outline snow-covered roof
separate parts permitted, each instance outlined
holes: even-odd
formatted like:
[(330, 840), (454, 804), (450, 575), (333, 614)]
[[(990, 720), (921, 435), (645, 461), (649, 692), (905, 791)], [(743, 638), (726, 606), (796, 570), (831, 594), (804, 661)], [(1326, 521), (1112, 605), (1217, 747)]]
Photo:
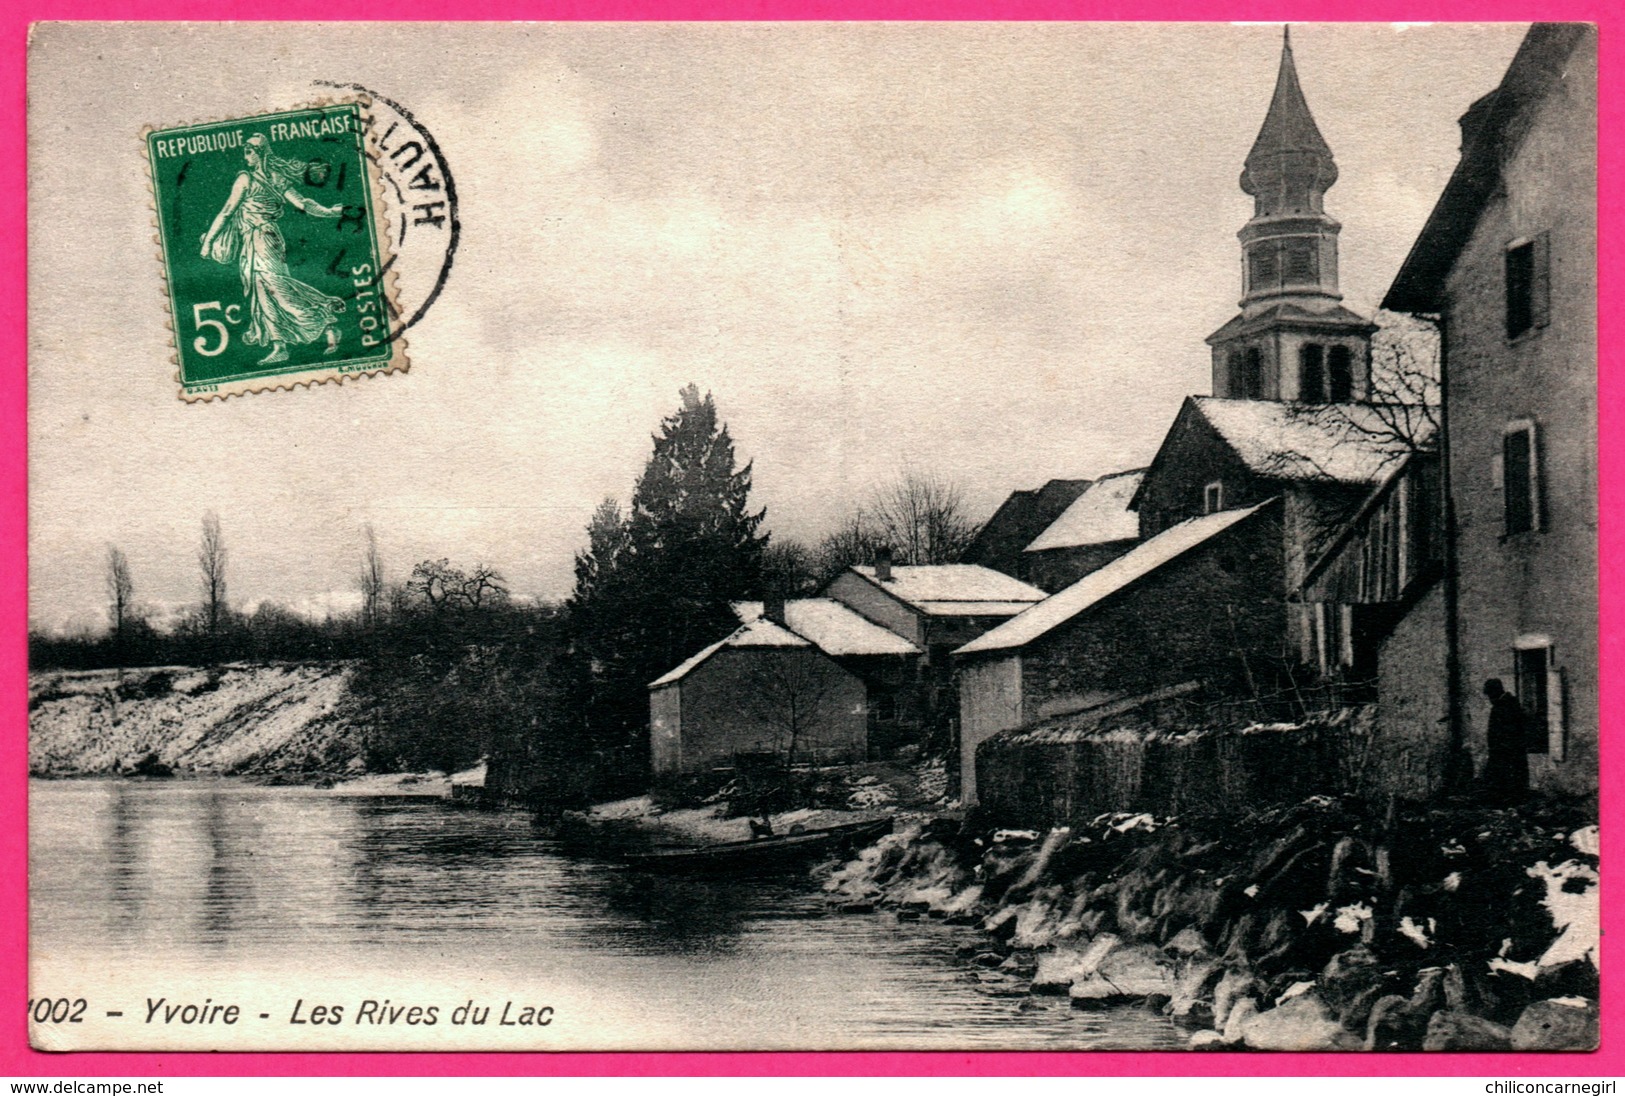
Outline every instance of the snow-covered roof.
[(930, 615), (1013, 615), (1046, 596), (1042, 590), (995, 570), (975, 564), (893, 566), (890, 579), (883, 581), (876, 577), (874, 566), (854, 565), (853, 570), (898, 599)]
[(1197, 409), (1253, 472), (1273, 479), (1326, 480), (1349, 484), (1372, 484), (1381, 480), (1398, 460), (1414, 449), (1432, 444), (1432, 416), (1419, 406), (1350, 403), (1322, 405), (1212, 397), (1191, 397)]
[[(785, 621), (792, 632), (808, 640), (825, 653), (832, 656), (894, 655), (907, 656), (921, 654), (920, 649), (906, 639), (868, 620), (838, 601), (828, 598), (786, 600)], [(761, 619), (764, 609), (761, 601), (745, 601), (732, 604), (733, 611), (743, 621), (748, 623)]]
[(649, 684), (649, 689), (673, 683), (684, 677), (724, 647), (759, 648), (792, 648), (813, 646), (808, 640), (765, 619), (755, 619), (745, 624), (723, 639), (704, 648), (667, 673)]
[(957, 656), (1022, 647), (1101, 602), (1106, 598), (1204, 542), (1243, 521), (1271, 503), (1267, 502), (1248, 508), (1218, 512), (1183, 521), (1144, 542), (1103, 567), (956, 650)]
[(1138, 516), (1128, 508), (1143, 478), (1145, 468), (1118, 473), (1098, 479), (1037, 537), (1024, 550), (1029, 552), (1109, 543), (1115, 541), (1137, 539), (1139, 534)]

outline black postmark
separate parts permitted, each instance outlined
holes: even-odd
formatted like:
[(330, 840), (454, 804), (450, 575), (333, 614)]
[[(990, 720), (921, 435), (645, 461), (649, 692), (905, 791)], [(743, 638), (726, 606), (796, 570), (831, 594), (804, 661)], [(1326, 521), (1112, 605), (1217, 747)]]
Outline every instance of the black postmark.
[(393, 242), (392, 254), (373, 282), (381, 288), (385, 278), (393, 274), (398, 293), (384, 295), (391, 320), (388, 340), (397, 340), (422, 319), (440, 296), (450, 276), (460, 236), (459, 208), (453, 175), (433, 134), (406, 108), (388, 96), (358, 83), (317, 79), (315, 85), (361, 95), (369, 155), (378, 168), (389, 207), (388, 230)]

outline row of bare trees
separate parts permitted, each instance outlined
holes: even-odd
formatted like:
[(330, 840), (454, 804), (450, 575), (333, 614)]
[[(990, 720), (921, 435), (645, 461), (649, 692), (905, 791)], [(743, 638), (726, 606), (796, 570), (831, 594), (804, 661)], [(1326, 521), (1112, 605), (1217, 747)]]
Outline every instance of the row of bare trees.
[(876, 490), (813, 546), (778, 536), (767, 548), (764, 563), (768, 585), (788, 596), (807, 595), (851, 565), (871, 563), (878, 548), (890, 548), (894, 562), (903, 565), (957, 563), (980, 527), (970, 516), (961, 486), (936, 472), (912, 469)]
[(207, 662), (259, 656), (283, 658), (359, 656), (367, 637), (375, 637), (391, 623), (417, 614), (446, 615), (507, 605), (510, 595), (504, 576), (485, 564), (466, 570), (444, 559), (422, 561), (401, 581), (390, 583), (376, 534), (370, 525), (363, 527), (363, 548), (355, 577), (360, 603), (359, 611), (326, 620), (311, 620), (269, 599), (246, 612), (233, 605), (229, 596), (230, 553), (219, 516), (212, 510), (203, 516), (195, 555), (197, 600), (182, 614), (165, 622), (138, 597), (137, 577), (128, 555), (118, 544), (107, 544), (103, 563), (108, 625), (105, 635), (30, 636), (33, 664), (37, 666), (126, 666), (158, 662)]
[[(225, 627), (231, 613), (227, 595), (227, 569), (228, 553), (217, 513), (210, 511), (204, 515), (197, 556), (201, 599), (192, 618), (184, 622), (182, 630), (200, 632), (209, 637), (217, 637)], [(128, 557), (120, 547), (110, 543), (106, 548), (104, 577), (108, 603), (109, 629), (108, 640), (120, 665), (137, 639), (151, 639), (154, 633), (149, 611), (137, 600), (135, 579)]]

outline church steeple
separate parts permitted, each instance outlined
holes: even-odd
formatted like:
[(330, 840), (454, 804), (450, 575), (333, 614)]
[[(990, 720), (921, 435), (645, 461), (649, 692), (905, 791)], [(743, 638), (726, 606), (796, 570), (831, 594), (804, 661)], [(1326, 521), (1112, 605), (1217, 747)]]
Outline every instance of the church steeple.
[(1290, 28), (1286, 28), (1276, 86), (1266, 118), (1246, 159), (1240, 188), (1257, 200), (1255, 216), (1278, 216), (1291, 213), (1322, 212), (1323, 195), (1337, 180), (1337, 170), (1331, 152), (1309, 110), (1298, 79), (1290, 41)]
[(1284, 35), (1275, 89), (1263, 123), (1244, 162), (1239, 187), (1254, 199), (1253, 216), (1238, 233), (1243, 253), (1241, 314), (1207, 340), (1214, 348), (1214, 393), (1221, 396), (1318, 402), (1364, 398), (1367, 385), (1370, 334), (1374, 326), (1341, 306), (1338, 279), (1338, 238), (1341, 226), (1324, 211), (1324, 196), (1339, 176), (1332, 152), (1316, 124), (1301, 88), (1288, 27)]

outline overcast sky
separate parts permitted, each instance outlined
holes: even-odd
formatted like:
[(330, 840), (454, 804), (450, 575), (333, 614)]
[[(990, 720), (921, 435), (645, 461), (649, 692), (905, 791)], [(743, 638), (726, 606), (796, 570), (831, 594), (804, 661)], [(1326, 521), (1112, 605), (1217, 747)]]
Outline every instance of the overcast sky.
[[(269, 597), (305, 608), (350, 604), (362, 526), (372, 523), (395, 578), (427, 556), (497, 566), (521, 595), (563, 597), (591, 509), (607, 494), (626, 499), (649, 451), (649, 435), (689, 380), (714, 393), (777, 535), (814, 540), (875, 486), (913, 465), (960, 482), (978, 519), (1012, 489), (1132, 467), (1149, 459), (1184, 395), (1210, 390), (1206, 336), (1234, 313), (1240, 290), (1237, 232), (1251, 209), (1236, 180), (1269, 101), (1279, 59), (1279, 26), (1087, 25), (172, 26), (44, 26), (31, 47), (31, 621), (50, 627), (101, 626), (105, 545), (126, 550), (141, 599), (162, 607), (196, 599), (195, 550), (202, 512), (218, 510), (231, 553), (230, 594), (241, 605)], [(306, 103), (319, 79), (361, 82), (399, 101), (435, 133), (458, 183), (464, 239), (446, 292), (410, 338), (411, 374), (195, 406), (176, 400), (140, 129)], [(1301, 85), (1342, 172), (1326, 207), (1341, 223), (1346, 303), (1367, 313), (1381, 297), (1455, 163), (1461, 112), (1500, 80), (1523, 26), (1302, 25), (1292, 31)]]

